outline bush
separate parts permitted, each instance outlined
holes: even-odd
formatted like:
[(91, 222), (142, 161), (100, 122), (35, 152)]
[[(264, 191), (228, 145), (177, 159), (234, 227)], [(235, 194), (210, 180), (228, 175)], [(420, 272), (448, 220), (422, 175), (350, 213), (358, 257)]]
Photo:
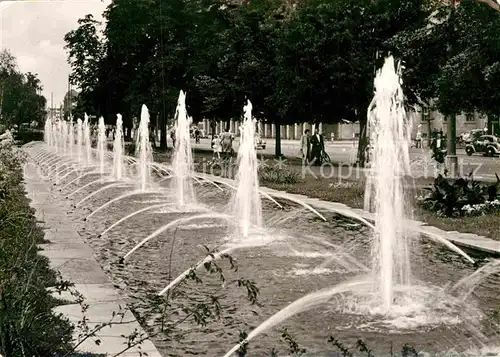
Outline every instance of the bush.
[(48, 356), (59, 352), (63, 353), (71, 349), (72, 329), (70, 322), (59, 314), (54, 314), (51, 309), (56, 306), (56, 300), (47, 292), (47, 288), (58, 284), (56, 275), (49, 267), (48, 259), (37, 254), (37, 244), (43, 242), (44, 233), (37, 223), (34, 212), (30, 207), (22, 185), (22, 173), (19, 159), (10, 149), (6, 148), (0, 152), (0, 279), (0, 354), (4, 356)]
[(487, 201), (493, 202), (497, 197), (500, 180), (497, 175), (497, 183), (488, 185), (474, 180), (471, 175), (469, 178), (460, 178), (456, 180), (451, 180), (442, 175), (438, 175), (432, 186), (425, 188), (431, 192), (419, 200), (424, 209), (444, 215), (448, 217), (459, 216), (463, 216), (466, 211), (471, 211), (471, 207), (484, 204)]
[(43, 141), (44, 139), (44, 135), (43, 131), (34, 129), (32, 130), (22, 130), (18, 132), (14, 135), (14, 139), (20, 142), (21, 145), (25, 144), (32, 141)]

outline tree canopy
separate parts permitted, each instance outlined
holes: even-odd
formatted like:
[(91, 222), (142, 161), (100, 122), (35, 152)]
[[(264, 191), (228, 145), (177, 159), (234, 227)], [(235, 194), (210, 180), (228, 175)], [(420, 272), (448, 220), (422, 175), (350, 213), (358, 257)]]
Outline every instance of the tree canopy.
[(0, 52), (0, 123), (5, 127), (10, 127), (15, 125), (28, 124), (36, 122), (40, 125), (44, 123), (46, 99), (40, 93), (42, 89), (42, 85), (36, 74), (28, 72), (26, 74), (19, 72), (15, 57), (6, 49)]
[(366, 109), (373, 94), (373, 81), (376, 70), (389, 53), (404, 61), (404, 86), (409, 104), (424, 104), (433, 100), (444, 114), (475, 110), (487, 113), (498, 111), (499, 56), (499, 13), (479, 2), (463, 2), (458, 7), (446, 6), (439, 1), (427, 0), (301, 0), (296, 3), (285, 0), (242, 0), (237, 2), (198, 0), (114, 0), (105, 11), (105, 27), (101, 34), (95, 20), (89, 15), (80, 21), (80, 26), (66, 35), (69, 60), (73, 69), (72, 82), (81, 88), (80, 103), (109, 119), (119, 111), (126, 119), (138, 114), (140, 106), (145, 103), (163, 128), (173, 115), (179, 90), (186, 90), (188, 110), (196, 122), (204, 117), (226, 120), (240, 118), (245, 99), (252, 100), (255, 115), (270, 122), (283, 124), (301, 122), (338, 122), (343, 119), (366, 122)]

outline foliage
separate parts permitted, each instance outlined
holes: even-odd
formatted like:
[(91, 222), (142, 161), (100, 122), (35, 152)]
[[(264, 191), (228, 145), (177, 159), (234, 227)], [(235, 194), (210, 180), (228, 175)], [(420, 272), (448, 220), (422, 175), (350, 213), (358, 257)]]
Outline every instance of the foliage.
[(282, 167), (278, 165), (274, 166), (268, 165), (261, 165), (258, 170), (259, 180), (261, 184), (287, 184), (291, 185), (295, 184), (300, 181), (300, 172), (291, 168), (286, 167)]
[(90, 13), (83, 18), (78, 20), (79, 27), (66, 34), (64, 38), (68, 52), (68, 61), (71, 67), (70, 82), (80, 88), (81, 92), (77, 100), (77, 106), (75, 111), (79, 117), (82, 117), (82, 112), (88, 111), (90, 113), (95, 112), (96, 107), (95, 103), (96, 96), (102, 93), (101, 88), (103, 84), (99, 82), (99, 75), (101, 68), (101, 64), (104, 49), (100, 39), (98, 30), (99, 22), (95, 20)]
[(39, 130), (29, 129), (22, 129), (16, 133), (15, 138), (15, 139), (19, 141), (21, 145), (32, 141), (43, 141), (44, 137), (43, 131)]
[[(354, 354), (337, 339), (333, 336), (329, 336), (328, 342), (330, 343), (340, 351), (342, 357), (354, 357)], [(401, 357), (416, 357), (420, 354), (412, 347), (405, 344), (402, 348), (401, 353)], [(356, 345), (359, 352), (363, 352), (368, 357), (376, 357), (372, 352), (367, 346), (363, 340), (358, 339)], [(390, 355), (394, 356), (393, 352), (391, 351)]]
[(498, 183), (487, 185), (477, 181), (473, 180), (472, 175), (468, 178), (460, 178), (453, 181), (447, 178), (442, 175), (438, 175), (433, 185), (426, 188), (430, 192), (425, 198), (421, 199), (421, 203), (424, 208), (430, 211), (437, 212), (448, 217), (452, 217), (458, 215), (463, 216), (468, 207), (476, 205), (483, 204), (488, 200), (493, 201), (496, 197), (496, 191), (492, 195), (492, 188), (497, 189)]
[(50, 287), (60, 287), (60, 283), (53, 271), (49, 269), (48, 259), (37, 254), (37, 244), (43, 241), (43, 230), (37, 225), (37, 221), (25, 195), (22, 183), (21, 161), (11, 150), (3, 149), (0, 153), (0, 191), (2, 195), (0, 203), (0, 354), (4, 356), (21, 356), (30, 355), (47, 356), (57, 352), (63, 353), (71, 347), (72, 326), (67, 319), (58, 314), (53, 313), (51, 309), (57, 305), (46, 289)]
[(500, 18), (499, 13), (490, 8), (473, 2), (462, 2), (455, 10), (451, 12), (448, 20), (453, 26), (449, 26), (453, 32), (455, 41), (449, 43), (448, 59), (442, 68), (442, 72), (437, 82), (438, 88), (438, 107), (442, 113), (447, 115), (459, 112), (471, 112), (478, 111), (488, 114), (497, 113), (500, 109), (499, 83), (500, 75), (500, 46), (497, 41), (500, 34)]
[(20, 126), (23, 124), (28, 125), (33, 122), (37, 122), (39, 126), (44, 122), (46, 99), (39, 94), (42, 89), (40, 81), (35, 74), (29, 72), (25, 74), (18, 71), (15, 57), (9, 51), (5, 49), (0, 53), (0, 123), (5, 127)]
[(500, 64), (499, 60), (500, 50), (498, 39), (500, 32), (500, 17), (497, 11), (476, 2), (463, 1), (456, 7), (439, 4), (433, 5), (430, 14), (422, 26), (399, 33), (392, 41), (398, 55), (404, 59), (406, 67), (404, 73), (405, 92), (411, 103), (432, 104), (444, 115), (452, 115), (464, 112), (468, 113), (481, 112), (489, 115), (498, 113), (500, 100), (499, 93)]
[[(236, 6), (203, 0), (188, 2), (178, 0), (166, 3), (158, 0), (115, 0), (105, 12), (106, 26), (103, 40), (99, 42), (96, 33), (94, 20), (89, 16), (81, 20), (79, 29), (71, 31), (66, 37), (70, 60), (73, 66), (75, 84), (93, 84), (93, 91), (97, 93), (106, 88), (110, 93), (107, 98), (94, 97), (104, 111), (126, 107), (135, 113), (143, 102), (148, 103), (154, 112), (174, 113), (176, 95), (181, 88), (187, 90), (189, 108), (196, 121), (201, 116), (226, 119), (239, 117), (246, 97), (253, 101), (256, 117), (263, 117), (272, 122), (322, 120), (326, 122), (362, 118), (371, 96), (376, 52), (385, 55), (392, 47), (387, 41), (400, 30), (420, 26), (428, 11), (417, 1), (408, 1), (403, 8), (398, 0), (328, 2), (321, 0), (302, 1), (294, 8), (284, 1), (248, 0)], [(84, 59), (92, 64), (93, 71), (82, 70)], [(110, 106), (104, 108), (106, 100)]]

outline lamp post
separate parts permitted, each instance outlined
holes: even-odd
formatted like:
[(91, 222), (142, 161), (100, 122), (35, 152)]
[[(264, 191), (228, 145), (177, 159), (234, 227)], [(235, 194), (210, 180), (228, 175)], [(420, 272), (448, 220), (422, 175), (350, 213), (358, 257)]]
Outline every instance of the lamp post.
[(448, 119), (447, 124), (447, 155), (448, 169), (452, 177), (455, 177), (457, 172), (458, 160), (456, 153), (456, 114), (452, 114)]

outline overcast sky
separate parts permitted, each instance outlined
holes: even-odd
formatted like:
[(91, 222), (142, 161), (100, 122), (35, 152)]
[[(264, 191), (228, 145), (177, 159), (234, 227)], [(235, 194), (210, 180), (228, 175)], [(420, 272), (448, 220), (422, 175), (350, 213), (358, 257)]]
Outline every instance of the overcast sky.
[(89, 13), (93, 14), (96, 19), (102, 20), (102, 13), (111, 0), (62, 0), (34, 0), (30, 1), (0, 1), (0, 49), (7, 48), (17, 58), (19, 69), (23, 72), (37, 72), (44, 88), (43, 93), (50, 106), (51, 92), (54, 92), (54, 106), (58, 106), (62, 101), (67, 90), (70, 68), (67, 62), (67, 57), (64, 47), (64, 35), (78, 26), (77, 20)]

